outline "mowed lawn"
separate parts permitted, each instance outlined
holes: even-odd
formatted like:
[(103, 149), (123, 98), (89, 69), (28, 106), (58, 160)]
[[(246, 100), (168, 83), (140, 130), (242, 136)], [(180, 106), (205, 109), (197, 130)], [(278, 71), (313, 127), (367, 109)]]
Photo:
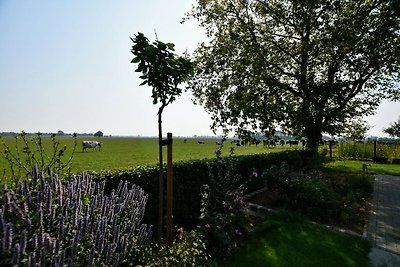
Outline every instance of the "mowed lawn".
[[(86, 170), (93, 170), (97, 171), (109, 169), (129, 168), (137, 166), (150, 165), (156, 165), (158, 161), (158, 138), (130, 138), (104, 137), (102, 138), (78, 138), (76, 150), (73, 156), (72, 165), (72, 172), (77, 173)], [(192, 159), (196, 159), (211, 158), (215, 157), (214, 152), (219, 146), (215, 143), (221, 140), (216, 139), (188, 138), (186, 142), (181, 138), (175, 138), (173, 145), (173, 161), (184, 161)], [(233, 144), (229, 140), (224, 143), (223, 155), (229, 155), (231, 146), (234, 150), (235, 155), (254, 154), (274, 152), (289, 148), (288, 146), (272, 148), (266, 148), (261, 144), (257, 146), (253, 145), (249, 146), (239, 147)], [(89, 148), (87, 152), (82, 151), (82, 140), (95, 140), (104, 143), (100, 151), (93, 151)], [(65, 159), (69, 158), (72, 152), (73, 144), (73, 137), (60, 137), (55, 140), (60, 142), (61, 146), (66, 145), (67, 147)], [(15, 150), (15, 139), (12, 137), (1, 137), (11, 150)], [(48, 153), (52, 151), (50, 138), (43, 136), (43, 146)], [(5, 168), (7, 175), (8, 164), (3, 155), (0, 155), (0, 168), (2, 172)], [(166, 161), (166, 149), (164, 146), (164, 158)], [(202, 141), (206, 144), (198, 144), (198, 141)], [(1, 152), (5, 148), (1, 146)]]
[(231, 257), (221, 262), (218, 266), (235, 266), (240, 267), (255, 266), (288, 267), (295, 266), (299, 267), (308, 266), (318, 266), (331, 267), (345, 266), (360, 267), (369, 266), (369, 260), (368, 255), (370, 248), (368, 241), (363, 238), (333, 231), (322, 226), (308, 222), (287, 212), (277, 213), (270, 213), (265, 221), (256, 226), (256, 228), (245, 241), (241, 243), (240, 249), (234, 253)]

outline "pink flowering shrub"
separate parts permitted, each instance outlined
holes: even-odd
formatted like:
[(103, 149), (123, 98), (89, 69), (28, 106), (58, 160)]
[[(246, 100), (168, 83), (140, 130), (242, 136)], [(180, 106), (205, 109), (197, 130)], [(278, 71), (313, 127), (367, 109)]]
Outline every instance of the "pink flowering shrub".
[(234, 157), (223, 158), (220, 153), (216, 153), (218, 161), (217, 170), (215, 173), (210, 165), (210, 180), (209, 184), (204, 185), (201, 195), (201, 210), (200, 223), (198, 227), (198, 231), (202, 237), (206, 240), (207, 246), (212, 256), (219, 256), (231, 252), (237, 247), (236, 242), (236, 238), (244, 233), (245, 219), (242, 211), (246, 204), (243, 199), (244, 193), (246, 187), (241, 176), (234, 172), (236, 161)]

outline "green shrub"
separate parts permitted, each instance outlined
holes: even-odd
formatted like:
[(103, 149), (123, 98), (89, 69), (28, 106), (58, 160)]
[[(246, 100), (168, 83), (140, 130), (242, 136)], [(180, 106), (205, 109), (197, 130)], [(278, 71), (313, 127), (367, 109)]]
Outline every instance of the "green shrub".
[(325, 219), (339, 214), (338, 195), (330, 185), (326, 184), (319, 179), (318, 175), (312, 172), (303, 173), (299, 171), (293, 171), (286, 162), (282, 162), (280, 167), (272, 166), (263, 172), (263, 178), (268, 186), (277, 190), (286, 200), (287, 207), (291, 209), (313, 218)]
[[(245, 219), (242, 211), (246, 205), (244, 201), (244, 192), (246, 188), (246, 183), (242, 181), (242, 176), (234, 171), (237, 163), (237, 158), (232, 157), (224, 158), (217, 154), (217, 160), (216, 171), (210, 165), (210, 179), (209, 183), (203, 186), (203, 191), (201, 195), (201, 211), (200, 222), (197, 230), (207, 243), (207, 247), (213, 257), (220, 257), (236, 248), (236, 240), (245, 230)], [(258, 174), (255, 170), (245, 177), (253, 176), (257, 178)]]
[(262, 175), (262, 179), (264, 183), (264, 185), (271, 189), (275, 189), (280, 185), (281, 181), (285, 181), (284, 180), (289, 178), (289, 167), (287, 163), (286, 162), (282, 162), (280, 166), (274, 165), (267, 169), (263, 171)]
[(298, 211), (312, 218), (321, 219), (328, 219), (337, 216), (340, 212), (339, 204), (337, 200), (338, 196), (334, 190), (328, 185), (313, 179), (310, 177), (301, 175), (293, 179), (288, 181), (278, 189), (282, 192), (281, 193), (286, 195), (288, 199), (288, 204), (291, 209)]
[(131, 260), (127, 260), (123, 266), (174, 266), (178, 267), (195, 266), (209, 266), (210, 257), (207, 253), (205, 243), (192, 233), (187, 233), (181, 238), (176, 238), (171, 245), (160, 245), (153, 243), (146, 246), (136, 247), (132, 253)]
[[(195, 227), (201, 214), (200, 210), (201, 206), (200, 195), (202, 191), (202, 186), (210, 182), (210, 169), (216, 174), (217, 170), (217, 159), (204, 159), (202, 160), (194, 160), (174, 163), (173, 170), (174, 175), (173, 188), (174, 195), (173, 204), (174, 224), (181, 225), (190, 228)], [(106, 189), (110, 190), (117, 187), (120, 180), (125, 180), (138, 185), (149, 195), (144, 222), (154, 224), (157, 220), (158, 208), (158, 168), (153, 166), (146, 166), (144, 167), (137, 167), (130, 169), (124, 169), (110, 170), (99, 172), (91, 172), (98, 180), (105, 181), (106, 185)], [(283, 161), (289, 162), (291, 167), (299, 169), (304, 166), (307, 157), (302, 154), (302, 151), (284, 151), (279, 153), (239, 156), (234, 156), (235, 162), (232, 171), (240, 176), (240, 183), (246, 183), (248, 187), (245, 193), (257, 190), (263, 187), (263, 183), (260, 175), (255, 176), (249, 174), (263, 170), (274, 164), (279, 164)]]
[(307, 172), (303, 173), (292, 169), (284, 162), (279, 166), (272, 166), (263, 172), (263, 179), (270, 188), (278, 191), (282, 199), (287, 208), (297, 211), (311, 218), (324, 221), (340, 217), (345, 220), (349, 220), (361, 222), (362, 218), (357, 218), (360, 211), (365, 206), (367, 197), (370, 197), (373, 190), (373, 185), (370, 177), (365, 175), (353, 175), (347, 174), (346, 178), (341, 177), (336, 182), (335, 177), (323, 176), (317, 172)]

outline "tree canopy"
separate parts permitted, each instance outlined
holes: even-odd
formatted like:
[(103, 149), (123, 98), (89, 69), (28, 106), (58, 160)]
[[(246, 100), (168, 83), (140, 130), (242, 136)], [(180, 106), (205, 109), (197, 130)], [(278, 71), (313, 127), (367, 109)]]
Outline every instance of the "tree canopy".
[(199, 46), (195, 52), (196, 64), (196, 74), (189, 84), (197, 102), (204, 105), (207, 111), (213, 115), (215, 128), (222, 127), (241, 133), (247, 130), (259, 131), (272, 135), (277, 127), (292, 135), (307, 138), (307, 147), (315, 152), (322, 133), (339, 134), (354, 120), (373, 113), (383, 98), (399, 100), (400, 34), (399, 1), (391, 0), (240, 0), (198, 0), (189, 16), (196, 18), (206, 31), (210, 41)]
[(96, 137), (103, 137), (104, 133), (102, 131), (98, 131), (93, 135)]
[(148, 84), (152, 89), (153, 104), (161, 103), (163, 107), (173, 102), (183, 91), (177, 86), (189, 78), (193, 71), (193, 66), (191, 61), (186, 57), (178, 56), (174, 54), (174, 43), (165, 43), (157, 40), (152, 43), (149, 42), (148, 38), (144, 36), (144, 34), (139, 32), (134, 39), (131, 38), (134, 44), (131, 50), (134, 56), (131, 62), (139, 65), (135, 71), (143, 73), (140, 77), (143, 81), (140, 85)]

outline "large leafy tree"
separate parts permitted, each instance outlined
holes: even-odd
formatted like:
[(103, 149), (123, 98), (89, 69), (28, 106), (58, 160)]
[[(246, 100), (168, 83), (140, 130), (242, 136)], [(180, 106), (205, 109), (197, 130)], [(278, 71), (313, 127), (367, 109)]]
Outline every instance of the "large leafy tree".
[(140, 77), (143, 81), (140, 85), (147, 85), (152, 87), (152, 92), (153, 104), (160, 104), (158, 111), (159, 156), (159, 203), (158, 226), (158, 239), (161, 240), (162, 230), (163, 208), (163, 164), (162, 141), (162, 114), (166, 106), (172, 103), (182, 93), (182, 89), (177, 86), (188, 80), (193, 72), (193, 64), (186, 56), (179, 56), (174, 53), (174, 43), (165, 43), (158, 40), (151, 43), (145, 35), (139, 32), (132, 40), (133, 44), (131, 51), (134, 56), (131, 62), (138, 65), (136, 72), (143, 73)]
[(399, 99), (400, 38), (399, 1), (392, 0), (198, 0), (189, 16), (196, 18), (206, 31), (210, 41), (199, 46), (195, 54), (196, 58), (197, 71), (190, 84), (196, 100), (200, 103), (214, 116), (214, 129), (221, 126), (227, 129), (234, 130), (240, 134), (247, 130), (260, 131), (272, 134), (278, 126), (288, 133), (301, 137), (306, 137), (308, 150), (316, 153), (322, 133), (335, 134), (342, 132), (351, 121), (373, 113), (383, 98)]

